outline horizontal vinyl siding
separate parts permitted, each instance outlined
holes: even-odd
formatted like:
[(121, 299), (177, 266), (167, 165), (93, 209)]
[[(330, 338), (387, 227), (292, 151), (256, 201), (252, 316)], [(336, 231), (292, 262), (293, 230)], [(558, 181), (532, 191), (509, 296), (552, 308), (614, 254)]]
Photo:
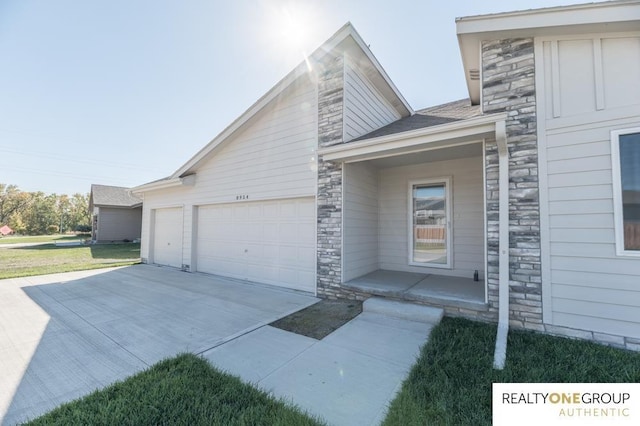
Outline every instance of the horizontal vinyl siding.
[(124, 209), (100, 207), (98, 217), (98, 224), (97, 241), (112, 241), (133, 240), (141, 237), (142, 208), (128, 209)]
[(344, 102), (344, 141), (349, 141), (386, 125), (399, 119), (400, 115), (395, 110), (384, 98), (367, 78), (354, 66), (348, 60), (345, 61)]
[(268, 113), (241, 134), (236, 136), (230, 141), (197, 171), (197, 181), (194, 194), (194, 203), (210, 203), (235, 201), (237, 195), (248, 195), (248, 200), (273, 199), (288, 197), (315, 195), (316, 175), (315, 151), (317, 143), (317, 119), (315, 86), (308, 83), (287, 96)]
[[(484, 277), (483, 198), (482, 158), (474, 157), (384, 169), (379, 170), (379, 261), (381, 269), (395, 270), (467, 277), (471, 278), (475, 270), (480, 270), (480, 276)], [(427, 268), (408, 265), (409, 224), (408, 219), (408, 182), (412, 180), (446, 177), (452, 176), (453, 224), (453, 269)]]
[[(249, 201), (315, 196), (316, 188), (317, 108), (316, 85), (306, 79), (300, 79), (265, 110), (254, 117), (246, 129), (240, 133), (233, 135), (214, 151), (212, 156), (197, 169), (195, 185), (148, 192), (144, 194), (144, 203), (141, 257), (148, 257), (148, 244), (150, 228), (150, 210), (159, 207), (184, 206), (184, 235), (183, 264), (191, 265), (192, 261), (193, 206)], [(239, 196), (248, 197), (238, 201)]]
[(638, 259), (616, 257), (610, 146), (610, 131), (615, 128), (628, 127), (640, 124), (636, 121), (623, 119), (584, 123), (584, 128), (574, 127), (549, 131), (546, 139), (547, 145), (549, 240), (552, 312), (553, 324), (620, 335), (640, 337), (640, 263)]
[[(554, 62), (551, 52), (551, 45), (555, 41), (544, 42), (543, 48), (545, 100), (545, 134), (547, 179), (546, 195), (549, 218), (547, 250), (549, 255), (549, 279), (552, 324), (624, 336), (640, 337), (640, 259), (616, 256), (610, 130), (640, 126), (639, 107), (640, 80), (634, 72), (626, 69), (640, 66), (640, 37), (611, 37), (600, 34), (593, 37), (583, 36), (578, 40), (558, 40), (558, 61)], [(603, 73), (594, 70), (594, 50), (602, 48)], [(552, 82), (554, 67), (559, 75), (559, 86), (554, 88)], [(625, 70), (619, 74), (614, 74), (613, 69)]]
[(378, 191), (377, 174), (375, 168), (366, 163), (345, 164), (344, 173), (344, 210), (343, 214), (344, 238), (344, 268), (344, 281), (348, 281), (378, 269)]

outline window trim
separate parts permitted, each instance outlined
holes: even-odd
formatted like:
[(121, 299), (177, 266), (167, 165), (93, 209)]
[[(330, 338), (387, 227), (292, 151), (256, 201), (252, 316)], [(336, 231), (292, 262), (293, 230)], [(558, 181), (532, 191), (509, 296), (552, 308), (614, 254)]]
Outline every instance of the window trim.
[[(412, 180), (408, 181), (408, 213), (407, 211), (408, 225), (407, 231), (408, 239), (408, 265), (412, 266), (428, 268), (453, 269), (452, 257), (453, 249), (453, 240), (452, 236), (453, 230), (452, 216), (453, 204), (451, 185), (452, 185), (452, 180), (451, 176), (444, 176), (435, 178)], [(446, 264), (426, 263), (417, 262), (413, 261), (413, 240), (414, 236), (413, 229), (413, 186), (424, 184), (444, 184), (445, 188), (446, 205), (446, 237), (445, 242), (447, 251), (446, 256), (447, 260)]]
[(619, 146), (620, 136), (631, 134), (640, 133), (640, 127), (635, 127), (616, 130), (610, 132), (612, 167), (613, 206), (614, 216), (614, 224), (616, 256), (635, 257), (640, 257), (640, 250), (625, 250), (624, 245), (624, 226), (621, 176), (620, 155)]

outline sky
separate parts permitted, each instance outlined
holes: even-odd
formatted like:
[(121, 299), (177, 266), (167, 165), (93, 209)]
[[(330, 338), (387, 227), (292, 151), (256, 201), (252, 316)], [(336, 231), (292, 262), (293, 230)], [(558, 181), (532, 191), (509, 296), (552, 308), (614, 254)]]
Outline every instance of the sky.
[(582, 0), (518, 0), (500, 1), (454, 0), (233, 0), (93, 0), (0, 0), (0, 183), (15, 184), (22, 190), (61, 194), (88, 193), (92, 183), (131, 187), (167, 176), (174, 172), (348, 21), (352, 23), (412, 107), (418, 109), (468, 97), (455, 30), (455, 17), (590, 2)]

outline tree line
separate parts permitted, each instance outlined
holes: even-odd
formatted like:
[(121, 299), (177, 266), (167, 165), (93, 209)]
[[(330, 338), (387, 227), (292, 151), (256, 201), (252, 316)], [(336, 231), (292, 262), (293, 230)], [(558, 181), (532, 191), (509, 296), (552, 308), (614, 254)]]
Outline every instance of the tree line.
[(71, 231), (86, 232), (91, 231), (91, 216), (88, 210), (89, 194), (82, 194), (78, 193), (71, 195), (46, 194), (42, 192), (24, 192), (14, 185), (0, 183), (0, 226), (7, 225), (17, 234), (28, 235), (36, 235), (73, 232)]

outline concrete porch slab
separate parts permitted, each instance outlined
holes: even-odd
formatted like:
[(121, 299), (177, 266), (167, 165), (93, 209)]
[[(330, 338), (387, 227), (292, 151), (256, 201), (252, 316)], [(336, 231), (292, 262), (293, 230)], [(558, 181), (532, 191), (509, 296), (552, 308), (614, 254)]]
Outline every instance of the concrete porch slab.
[(374, 295), (409, 301), (420, 301), (440, 306), (452, 306), (477, 310), (487, 310), (484, 293), (484, 281), (475, 282), (472, 278), (455, 277), (433, 274), (423, 274), (398, 271), (378, 270), (344, 283), (343, 287), (359, 290)]
[(421, 305), (377, 297), (372, 297), (363, 302), (363, 311), (370, 313), (374, 313), (385, 316), (395, 318), (418, 322), (429, 323), (438, 323), (443, 315), (443, 310), (439, 308)]
[(418, 283), (409, 289), (406, 293), (419, 299), (427, 300), (440, 299), (448, 301), (452, 304), (458, 306), (463, 307), (467, 306), (476, 308), (478, 304), (484, 305), (484, 283), (481, 281), (476, 282), (469, 278), (455, 277), (432, 275), (428, 275)]
[(425, 274), (396, 271), (378, 270), (361, 277), (356, 278), (343, 285), (354, 288), (370, 293), (383, 292), (389, 294), (400, 294), (406, 291), (428, 276)]

